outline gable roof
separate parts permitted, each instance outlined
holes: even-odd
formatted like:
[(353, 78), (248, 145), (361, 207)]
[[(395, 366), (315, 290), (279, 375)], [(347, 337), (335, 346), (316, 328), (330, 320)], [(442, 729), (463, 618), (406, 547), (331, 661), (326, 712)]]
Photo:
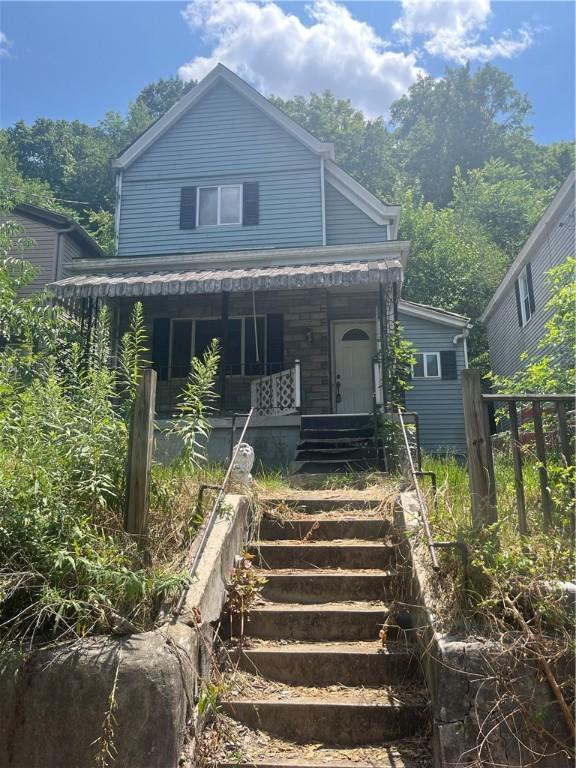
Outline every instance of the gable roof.
[(86, 251), (90, 251), (93, 257), (100, 258), (106, 258), (106, 254), (98, 244), (78, 222), (66, 216), (48, 209), (26, 203), (14, 205), (13, 212), (23, 217), (38, 221), (58, 230), (67, 232), (76, 243)]
[(468, 317), (424, 304), (417, 303), (401, 299), (399, 302), (399, 312), (422, 319), (446, 325), (465, 329), (472, 327)]
[(526, 263), (540, 246), (543, 238), (547, 233), (549, 227), (564, 210), (564, 203), (571, 200), (572, 210), (574, 206), (575, 183), (576, 177), (575, 172), (571, 171), (554, 198), (545, 211), (534, 229), (526, 241), (487, 305), (479, 319), (484, 323), (503, 298), (508, 288), (516, 279)]
[(219, 82), (224, 82), (245, 98), (311, 151), (324, 159), (325, 164), (326, 180), (355, 205), (378, 224), (390, 224), (390, 239), (396, 239), (400, 211), (400, 207), (383, 203), (336, 164), (333, 144), (320, 141), (294, 121), (246, 82), (222, 64), (218, 64), (209, 74), (187, 93), (145, 131), (113, 161), (112, 165), (120, 171), (127, 168), (134, 162), (159, 138), (167, 131), (210, 90)]

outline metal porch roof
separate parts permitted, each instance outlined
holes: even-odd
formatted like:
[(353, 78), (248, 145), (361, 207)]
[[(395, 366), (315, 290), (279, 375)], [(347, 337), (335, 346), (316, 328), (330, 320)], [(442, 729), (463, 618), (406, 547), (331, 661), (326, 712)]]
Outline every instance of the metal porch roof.
[(162, 296), (290, 289), (322, 288), (387, 283), (401, 280), (402, 266), (398, 259), (384, 261), (372, 261), (341, 263), (280, 266), (261, 268), (143, 273), (121, 273), (105, 275), (81, 275), (68, 278), (49, 284), (59, 298), (135, 297)]

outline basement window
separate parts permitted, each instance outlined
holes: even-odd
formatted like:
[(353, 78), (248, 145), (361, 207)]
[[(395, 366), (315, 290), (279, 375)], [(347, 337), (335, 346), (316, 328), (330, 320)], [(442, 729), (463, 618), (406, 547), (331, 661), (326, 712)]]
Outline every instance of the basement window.
[(418, 353), (414, 354), (415, 361), (412, 367), (412, 378), (431, 378), (436, 379), (441, 378), (440, 352), (427, 352), (425, 353)]

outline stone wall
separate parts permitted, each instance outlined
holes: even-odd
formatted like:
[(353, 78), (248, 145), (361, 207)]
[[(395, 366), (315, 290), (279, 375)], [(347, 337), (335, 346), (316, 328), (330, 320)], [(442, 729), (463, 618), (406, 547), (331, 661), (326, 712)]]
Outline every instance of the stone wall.
[(154, 631), (121, 637), (97, 637), (28, 653), (22, 658), (2, 659), (0, 672), (0, 768), (97, 768), (99, 755), (105, 748), (104, 738), (109, 737), (113, 758), (104, 764), (120, 768), (174, 768), (178, 765), (185, 737), (192, 727), (200, 676), (208, 671), (212, 647), (212, 622), (219, 617), (225, 598), (225, 587), (236, 555), (242, 551), (248, 523), (248, 498), (228, 495), (225, 502), (233, 514), (216, 522), (197, 571), (197, 579), (190, 588), (179, 621), (168, 621)]

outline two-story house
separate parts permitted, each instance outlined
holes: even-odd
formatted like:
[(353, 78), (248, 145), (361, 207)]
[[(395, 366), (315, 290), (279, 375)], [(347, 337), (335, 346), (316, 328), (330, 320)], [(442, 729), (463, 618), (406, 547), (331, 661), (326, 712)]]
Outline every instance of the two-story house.
[(300, 441), (299, 461), (314, 463), (315, 468), (357, 466), (370, 455), (362, 441), (371, 429), (373, 407), (387, 405), (385, 340), (395, 317), (401, 317), (418, 350), (408, 408), (423, 409), (420, 426), (423, 445), (428, 449), (463, 451), (464, 438), (458, 373), (465, 363), (466, 318), (399, 300), (409, 243), (397, 240), (400, 207), (383, 203), (336, 165), (333, 146), (319, 141), (221, 64), (117, 157), (116, 257), (103, 260), (78, 260), (69, 267), (71, 276), (54, 284), (58, 296), (85, 302), (106, 301), (112, 309), (121, 333), (135, 301), (142, 301), (150, 333), (153, 363), (158, 373), (157, 409), (159, 417), (171, 415), (193, 356), (201, 355), (213, 337), (219, 338), (222, 358), (219, 377), (220, 411), (209, 447), (213, 456), (227, 455), (231, 414), (256, 409), (250, 439), (260, 460), (280, 464), (290, 462)]
[(520, 370), (544, 352), (538, 347), (545, 334), (545, 326), (552, 313), (546, 306), (550, 298), (550, 291), (546, 274), (554, 267), (559, 265), (575, 254), (574, 214), (575, 208), (575, 173), (572, 171), (542, 216), (507, 272), (480, 318), (486, 325), (492, 370), (499, 376), (508, 377)]

